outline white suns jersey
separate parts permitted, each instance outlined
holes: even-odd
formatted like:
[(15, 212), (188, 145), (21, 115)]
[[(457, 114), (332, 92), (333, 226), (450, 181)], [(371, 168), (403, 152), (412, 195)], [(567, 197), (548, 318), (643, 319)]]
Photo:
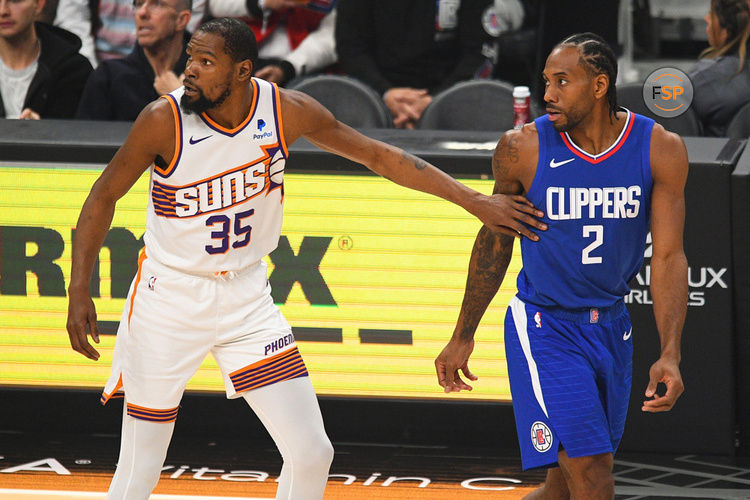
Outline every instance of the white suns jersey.
[(284, 197), (283, 174), (288, 153), (283, 135), (278, 86), (253, 77), (251, 84), (254, 96), (248, 116), (238, 127), (229, 130), (216, 123), (206, 114), (184, 113), (179, 104), (184, 87), (164, 96), (171, 105), (175, 116), (176, 145), (173, 160), (164, 168), (154, 165), (151, 172), (150, 195), (145, 236), (146, 255), (166, 265), (188, 273), (203, 274), (240, 270), (257, 262), (276, 248), (281, 230)]

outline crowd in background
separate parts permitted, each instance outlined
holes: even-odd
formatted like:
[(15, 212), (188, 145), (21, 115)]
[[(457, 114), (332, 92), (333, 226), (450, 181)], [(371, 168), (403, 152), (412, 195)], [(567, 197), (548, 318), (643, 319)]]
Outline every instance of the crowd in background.
[[(286, 86), (317, 73), (348, 75), (370, 86), (384, 100), (396, 128), (413, 128), (435, 95), (459, 82), (477, 78), (496, 78), (531, 87), (540, 100), (544, 90), (538, 79), (547, 53), (561, 39), (573, 32), (594, 31), (616, 47), (618, 0), (134, 0), (0, 0), (0, 117), (34, 119), (54, 118), (132, 121), (149, 102), (180, 87), (187, 60), (185, 50), (192, 31), (204, 21), (218, 17), (239, 17), (251, 27), (259, 44), (259, 59), (255, 66), (255, 76)], [(695, 88), (693, 108), (702, 122), (706, 135), (722, 135), (734, 113), (750, 99), (750, 66), (746, 62), (750, 33), (750, 0), (706, 0), (708, 47), (689, 74)]]

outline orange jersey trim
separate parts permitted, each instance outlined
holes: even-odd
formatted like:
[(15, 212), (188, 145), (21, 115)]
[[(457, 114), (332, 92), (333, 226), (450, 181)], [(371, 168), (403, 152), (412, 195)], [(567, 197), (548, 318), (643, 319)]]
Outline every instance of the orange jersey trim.
[(175, 421), (179, 410), (179, 406), (169, 409), (162, 410), (149, 408), (127, 403), (127, 414), (134, 418), (151, 421), (167, 423)]
[(274, 93), (275, 98), (274, 107), (275, 116), (277, 127), (277, 132), (280, 144), (282, 148), (285, 157), (288, 158), (289, 155), (284, 133), (281, 105), (280, 91), (278, 85), (272, 82)]
[(251, 83), (253, 91), (253, 95), (250, 110), (247, 116), (238, 126), (233, 129), (229, 129), (224, 127), (213, 120), (210, 117), (207, 113), (202, 113), (200, 116), (209, 127), (218, 132), (227, 135), (233, 136), (237, 134), (245, 128), (251, 120), (256, 110), (259, 99), (259, 90), (258, 85), (254, 79), (251, 79)]
[(230, 379), (236, 392), (243, 392), (263, 387), (275, 383), (308, 375), (307, 369), (296, 346), (283, 352), (230, 373)]
[(166, 99), (170, 106), (174, 115), (175, 129), (175, 149), (174, 154), (170, 163), (167, 167), (163, 169), (156, 165), (154, 165), (154, 170), (163, 177), (167, 177), (171, 175), (175, 169), (181, 156), (182, 148), (182, 122), (180, 113), (175, 98), (168, 94), (160, 97)]
[(133, 312), (134, 302), (135, 297), (138, 289), (138, 285), (140, 282), (142, 271), (143, 262), (147, 259), (145, 248), (141, 250), (138, 262), (138, 269), (137, 273), (134, 287), (130, 302), (130, 309), (128, 315), (128, 325), (130, 324), (130, 320)]
[(118, 397), (117, 393), (123, 386), (122, 378), (122, 374), (120, 374), (118, 381), (115, 387), (109, 395), (103, 392), (100, 401), (102, 405), (105, 405), (110, 399)]

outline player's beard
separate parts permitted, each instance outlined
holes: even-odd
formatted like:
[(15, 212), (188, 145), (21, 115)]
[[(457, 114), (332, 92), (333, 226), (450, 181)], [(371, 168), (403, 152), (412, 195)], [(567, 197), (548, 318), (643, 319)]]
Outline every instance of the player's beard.
[(194, 87), (198, 95), (196, 99), (192, 101), (184, 94), (181, 96), (180, 103), (182, 109), (188, 114), (192, 113), (201, 114), (222, 104), (231, 94), (231, 89), (229, 84), (226, 84), (226, 86), (220, 95), (216, 99), (212, 100), (207, 98), (201, 89)]
[(574, 129), (582, 122), (584, 117), (584, 113), (581, 113), (572, 109), (567, 112), (557, 111), (565, 116), (565, 124), (553, 123), (553, 127), (555, 131), (561, 133), (568, 132)]

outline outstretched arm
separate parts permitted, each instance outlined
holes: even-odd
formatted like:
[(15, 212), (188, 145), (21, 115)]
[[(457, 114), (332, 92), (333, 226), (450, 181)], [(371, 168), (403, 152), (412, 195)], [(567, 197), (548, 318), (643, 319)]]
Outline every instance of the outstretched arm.
[[(460, 378), (459, 369), (470, 381), (478, 378), (468, 369), (468, 361), (474, 345), (474, 335), (481, 319), (503, 280), (512, 255), (514, 239), (506, 234), (491, 233), (485, 225), (479, 231), (472, 251), (464, 298), (455, 330), (450, 341), (437, 358), (435, 362), (439, 384), (448, 392), (473, 389)], [(501, 138), (493, 156), (493, 171), (495, 178), (494, 193), (516, 194), (523, 192), (519, 173), (527, 164), (530, 149), (534, 147), (528, 137), (529, 132), (510, 131)], [(525, 150), (519, 150), (519, 143), (525, 143)]]
[[(650, 154), (653, 183), (651, 207), (651, 229), (653, 244), (653, 255), (651, 261), (651, 288), (654, 312), (661, 345), (661, 356), (650, 368), (650, 380), (644, 395), (650, 400), (644, 401), (642, 411), (659, 412), (670, 410), (684, 389), (679, 369), (681, 335), (687, 308), (688, 284), (688, 265), (683, 249), (683, 232), (685, 212), (684, 190), (688, 169), (688, 159), (684, 144), (678, 135), (667, 132), (659, 125), (655, 125), (652, 134)], [(667, 391), (662, 397), (655, 392), (660, 381), (666, 385)]]
[(427, 162), (400, 149), (365, 136), (335, 119), (332, 114), (312, 98), (299, 92), (282, 89), (282, 110), (285, 136), (289, 144), (302, 136), (320, 148), (364, 165), (371, 170), (400, 185), (435, 195), (457, 204), (477, 217), (492, 230), (514, 237), (524, 236), (537, 240), (537, 236), (527, 226), (541, 229), (543, 225), (533, 217), (541, 217), (541, 212), (534, 209), (528, 201), (521, 196), (498, 195), (486, 196), (467, 187)]
[(174, 135), (173, 115), (168, 103), (163, 98), (145, 107), (134, 124), (125, 142), (94, 184), (83, 206), (77, 223), (71, 273), (71, 279), (68, 290), (69, 302), (67, 329), (72, 348), (90, 359), (97, 360), (100, 355), (88, 341), (87, 332), (98, 343), (98, 334), (95, 308), (89, 292), (89, 285), (95, 262), (113, 218), (116, 202), (127, 192), (158, 155), (170, 159), (173, 153)]

